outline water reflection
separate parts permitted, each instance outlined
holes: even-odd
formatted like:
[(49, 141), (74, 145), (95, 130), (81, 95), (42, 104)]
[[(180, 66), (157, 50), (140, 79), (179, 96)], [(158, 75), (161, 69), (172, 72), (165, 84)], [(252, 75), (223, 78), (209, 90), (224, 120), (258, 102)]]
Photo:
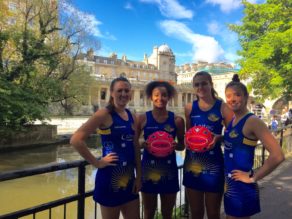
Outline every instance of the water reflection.
[[(68, 144), (62, 144), (60, 145), (50, 145), (38, 147), (34, 147), (27, 149), (23, 149), (15, 151), (7, 152), (0, 152), (0, 161), (1, 159), (0, 168), (0, 172), (7, 171), (18, 170), (28, 168), (36, 167), (52, 163), (59, 163), (67, 161), (79, 160), (83, 158)], [(99, 156), (101, 155), (101, 151), (99, 146), (100, 144), (100, 139), (95, 137), (88, 140), (88, 144), (91, 151), (94, 155)]]
[[(33, 176), (8, 181), (0, 182), (0, 215), (34, 206), (72, 195), (77, 193), (77, 185), (78, 181), (77, 176), (77, 168), (70, 169)], [(82, 159), (78, 153), (68, 144), (53, 146), (52, 145), (38, 148), (34, 148), (12, 152), (0, 153), (0, 172), (36, 167), (53, 163), (58, 163)], [(87, 166), (86, 171), (86, 190), (88, 191), (93, 189), (96, 169), (91, 166)], [(90, 219), (94, 217), (94, 203), (91, 196), (86, 201), (86, 218)], [(66, 218), (73, 219), (77, 217), (76, 203), (70, 203), (66, 208), (67, 213)], [(64, 206), (52, 209), (52, 218), (63, 218), (64, 210)], [(89, 145), (91, 145), (90, 149), (95, 156), (100, 156), (101, 152), (100, 148), (95, 146), (100, 144), (95, 140)], [(48, 211), (37, 214), (37, 219), (48, 218)], [(182, 157), (178, 155), (178, 164), (182, 164)], [(100, 218), (99, 208), (97, 208), (97, 218)], [(22, 217), (25, 218), (33, 218), (31, 217)]]

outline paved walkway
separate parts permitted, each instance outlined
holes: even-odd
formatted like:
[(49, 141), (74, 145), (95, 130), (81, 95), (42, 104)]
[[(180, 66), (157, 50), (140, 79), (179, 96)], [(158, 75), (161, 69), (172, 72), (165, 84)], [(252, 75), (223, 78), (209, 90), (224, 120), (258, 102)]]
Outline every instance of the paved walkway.
[(260, 188), (260, 192), (261, 206), (262, 212), (254, 216), (253, 219), (292, 219), (292, 156), (286, 158), (286, 160), (274, 171), (269, 175), (262, 180), (261, 180), (259, 184)]

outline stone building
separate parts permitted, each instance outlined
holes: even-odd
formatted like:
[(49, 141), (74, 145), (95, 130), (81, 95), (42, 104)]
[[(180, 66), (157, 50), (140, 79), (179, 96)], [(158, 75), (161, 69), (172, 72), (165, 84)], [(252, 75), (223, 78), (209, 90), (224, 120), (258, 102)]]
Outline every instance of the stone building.
[(151, 102), (146, 97), (144, 91), (145, 86), (149, 81), (156, 80), (167, 81), (175, 86), (179, 94), (169, 103), (169, 109), (178, 112), (183, 112), (183, 108), (186, 103), (194, 100), (195, 96), (192, 87), (183, 85), (177, 85), (176, 81), (177, 81), (175, 70), (175, 57), (172, 51), (168, 45), (164, 44), (159, 47), (155, 46), (152, 53), (149, 57), (145, 53), (142, 61), (136, 61), (127, 59), (126, 55), (124, 55), (119, 59), (115, 53), (113, 53), (108, 57), (94, 55), (93, 50), (89, 50), (86, 54), (80, 54), (78, 58), (79, 63), (85, 64), (97, 81), (96, 85), (91, 88), (90, 104), (101, 107), (104, 107), (107, 103), (110, 94), (109, 87), (111, 80), (119, 76), (123, 76), (129, 79), (133, 88), (133, 96), (132, 100), (129, 104), (130, 108), (134, 109), (138, 112), (147, 110), (151, 108)]
[(161, 80), (168, 81), (174, 85), (176, 81), (175, 66), (175, 57), (171, 49), (165, 44), (164, 44), (159, 47), (155, 46), (151, 55), (148, 58), (147, 54), (144, 54), (144, 59), (141, 61), (128, 60), (126, 55), (124, 55), (119, 59), (116, 53), (109, 54), (109, 57), (99, 56), (94, 55), (92, 48), (85, 54), (80, 54), (78, 58), (80, 63), (86, 64), (90, 71), (92, 75), (96, 77), (96, 79), (112, 79), (121, 76), (127, 77), (131, 81), (135, 81), (145, 82), (153, 80)]
[(226, 85), (231, 81), (234, 74), (238, 72), (238, 68), (237, 70), (233, 65), (226, 63), (220, 62), (222, 63), (211, 63), (200, 61), (196, 63), (194, 63), (181, 65), (176, 67), (177, 80), (177, 84), (183, 85), (187, 85), (192, 86), (192, 81), (193, 77), (197, 72), (202, 71), (206, 71), (210, 73), (212, 77), (214, 88), (217, 92), (219, 97), (220, 97), (225, 100), (225, 93), (224, 93)]

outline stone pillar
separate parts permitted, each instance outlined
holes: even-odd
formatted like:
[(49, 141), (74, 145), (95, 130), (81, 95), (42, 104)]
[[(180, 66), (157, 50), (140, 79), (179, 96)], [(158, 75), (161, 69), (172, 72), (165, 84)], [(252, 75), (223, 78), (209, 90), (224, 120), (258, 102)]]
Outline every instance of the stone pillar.
[(108, 87), (106, 90), (106, 102), (108, 102), (110, 98), (110, 89)]
[(134, 92), (134, 106), (137, 110), (140, 106), (139, 107), (140, 98), (140, 90), (139, 89), (135, 89)]
[(101, 90), (98, 86), (97, 91), (97, 103), (100, 108), (100, 101), (101, 97), (100, 92), (101, 94)]
[(188, 93), (188, 101), (186, 102), (190, 103), (192, 100), (192, 94), (190, 93)]
[(184, 107), (182, 103), (182, 93), (178, 93), (177, 97), (178, 99), (177, 103), (178, 103), (177, 107), (180, 107), (178, 108), (183, 107)]
[(88, 101), (88, 105), (92, 105), (92, 101), (93, 103), (92, 98), (92, 92), (91, 94), (92, 90), (93, 89), (89, 88), (89, 92)]
[(147, 97), (145, 93), (144, 98), (144, 108), (147, 108)]

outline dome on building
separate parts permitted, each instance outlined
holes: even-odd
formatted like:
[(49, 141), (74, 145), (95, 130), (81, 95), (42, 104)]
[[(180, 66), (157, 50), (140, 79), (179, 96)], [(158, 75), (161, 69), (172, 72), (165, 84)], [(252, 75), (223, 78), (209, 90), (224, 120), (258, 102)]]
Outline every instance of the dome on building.
[(158, 51), (160, 53), (165, 53), (163, 54), (167, 53), (172, 55), (173, 53), (169, 46), (166, 44), (162, 44), (164, 45), (159, 46)]

